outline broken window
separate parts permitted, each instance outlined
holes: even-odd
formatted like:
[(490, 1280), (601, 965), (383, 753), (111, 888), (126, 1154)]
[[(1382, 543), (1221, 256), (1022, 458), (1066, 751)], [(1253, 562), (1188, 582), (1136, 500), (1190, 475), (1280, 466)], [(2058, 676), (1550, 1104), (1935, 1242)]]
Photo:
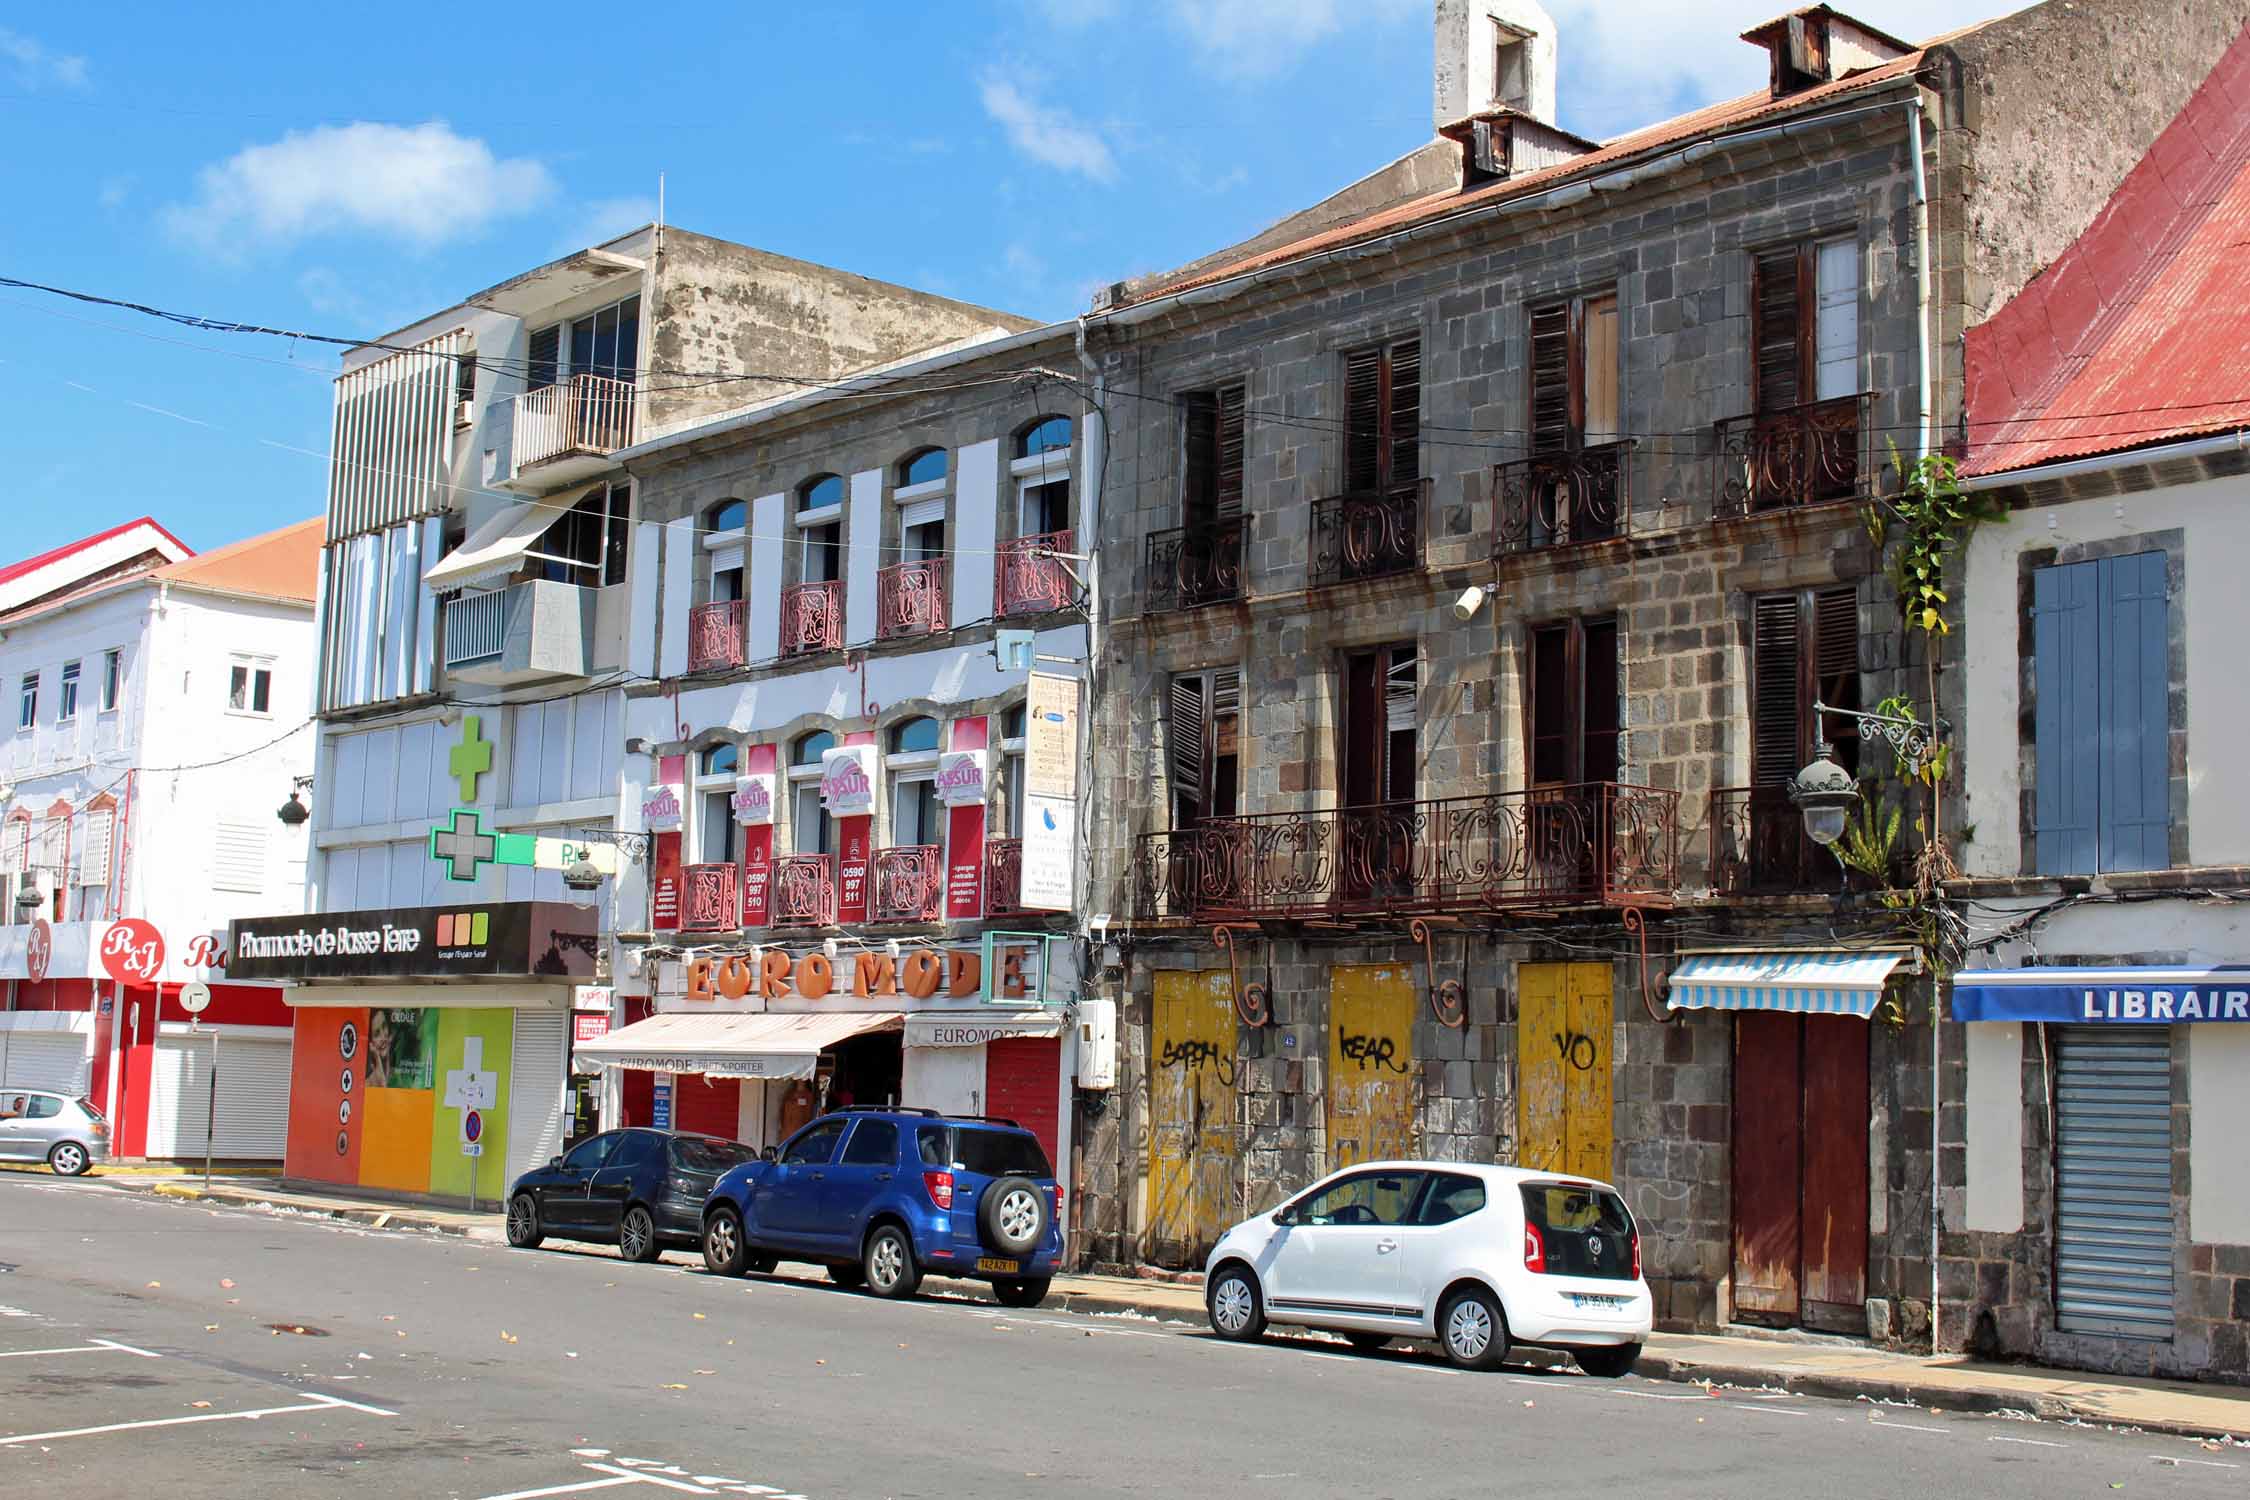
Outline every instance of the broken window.
[(1356, 494), (1386, 493), (1419, 482), (1420, 339), (1408, 338), (1384, 345), (1353, 351), (1345, 355), (1345, 491)]
[(1206, 818), (1228, 818), (1238, 814), (1238, 747), (1240, 724), (1240, 670), (1229, 667), (1178, 675), (1170, 683), (1167, 713), (1167, 746), (1175, 828), (1191, 828)]
[(1533, 789), (1616, 779), (1619, 768), (1618, 744), (1620, 716), (1617, 625), (1614, 615), (1554, 622), (1532, 627), (1529, 633), (1527, 713), (1528, 783)]
[(1614, 294), (1575, 298), (1534, 309), (1530, 316), (1530, 448), (1535, 455), (1571, 451), (1615, 442), (1619, 436), (1618, 301)]
[(1410, 642), (1349, 654), (1344, 660), (1342, 764), (1342, 803), (1348, 808), (1414, 800), (1418, 753), (1417, 743), (1419, 671), (1418, 646)]

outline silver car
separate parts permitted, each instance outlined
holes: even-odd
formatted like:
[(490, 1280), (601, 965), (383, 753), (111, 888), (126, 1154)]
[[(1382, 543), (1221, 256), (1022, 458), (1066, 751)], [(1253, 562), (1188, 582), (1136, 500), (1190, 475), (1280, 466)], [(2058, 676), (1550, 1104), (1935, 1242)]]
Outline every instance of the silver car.
[(52, 1092), (24, 1089), (0, 1090), (0, 1161), (45, 1161), (58, 1175), (80, 1175), (109, 1156), (110, 1127), (92, 1101)]

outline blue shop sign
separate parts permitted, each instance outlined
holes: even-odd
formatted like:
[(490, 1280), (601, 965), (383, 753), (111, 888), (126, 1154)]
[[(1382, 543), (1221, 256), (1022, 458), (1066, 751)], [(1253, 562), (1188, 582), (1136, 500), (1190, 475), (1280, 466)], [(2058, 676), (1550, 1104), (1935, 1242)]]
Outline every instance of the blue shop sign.
[(2045, 968), (1958, 971), (1953, 980), (1952, 1014), (1955, 1021), (2038, 1022), (2071, 1024), (2164, 1025), (2199, 1022), (2250, 1023), (2250, 967), (2193, 967)]

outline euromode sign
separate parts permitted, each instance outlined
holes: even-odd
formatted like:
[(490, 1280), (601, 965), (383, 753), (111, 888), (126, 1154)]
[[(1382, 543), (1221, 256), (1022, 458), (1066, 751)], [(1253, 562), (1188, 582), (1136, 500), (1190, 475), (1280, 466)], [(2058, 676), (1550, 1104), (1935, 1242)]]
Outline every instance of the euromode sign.
[(2077, 968), (2054, 967), (2010, 970), (1961, 970), (1954, 976), (1952, 1011), (1955, 1021), (2020, 1022), (2090, 1025), (2163, 1025), (2201, 1023), (2250, 1023), (2250, 967), (2157, 967)]

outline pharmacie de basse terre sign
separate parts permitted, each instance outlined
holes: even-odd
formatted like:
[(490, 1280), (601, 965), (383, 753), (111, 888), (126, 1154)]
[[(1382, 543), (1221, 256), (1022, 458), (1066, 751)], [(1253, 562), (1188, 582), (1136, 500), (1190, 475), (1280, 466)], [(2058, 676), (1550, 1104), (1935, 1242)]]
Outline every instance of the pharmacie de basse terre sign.
[(236, 920), (230, 925), (230, 978), (306, 980), (333, 978), (592, 978), (599, 944), (598, 913), (594, 907), (548, 902), (506, 902), (306, 914)]

